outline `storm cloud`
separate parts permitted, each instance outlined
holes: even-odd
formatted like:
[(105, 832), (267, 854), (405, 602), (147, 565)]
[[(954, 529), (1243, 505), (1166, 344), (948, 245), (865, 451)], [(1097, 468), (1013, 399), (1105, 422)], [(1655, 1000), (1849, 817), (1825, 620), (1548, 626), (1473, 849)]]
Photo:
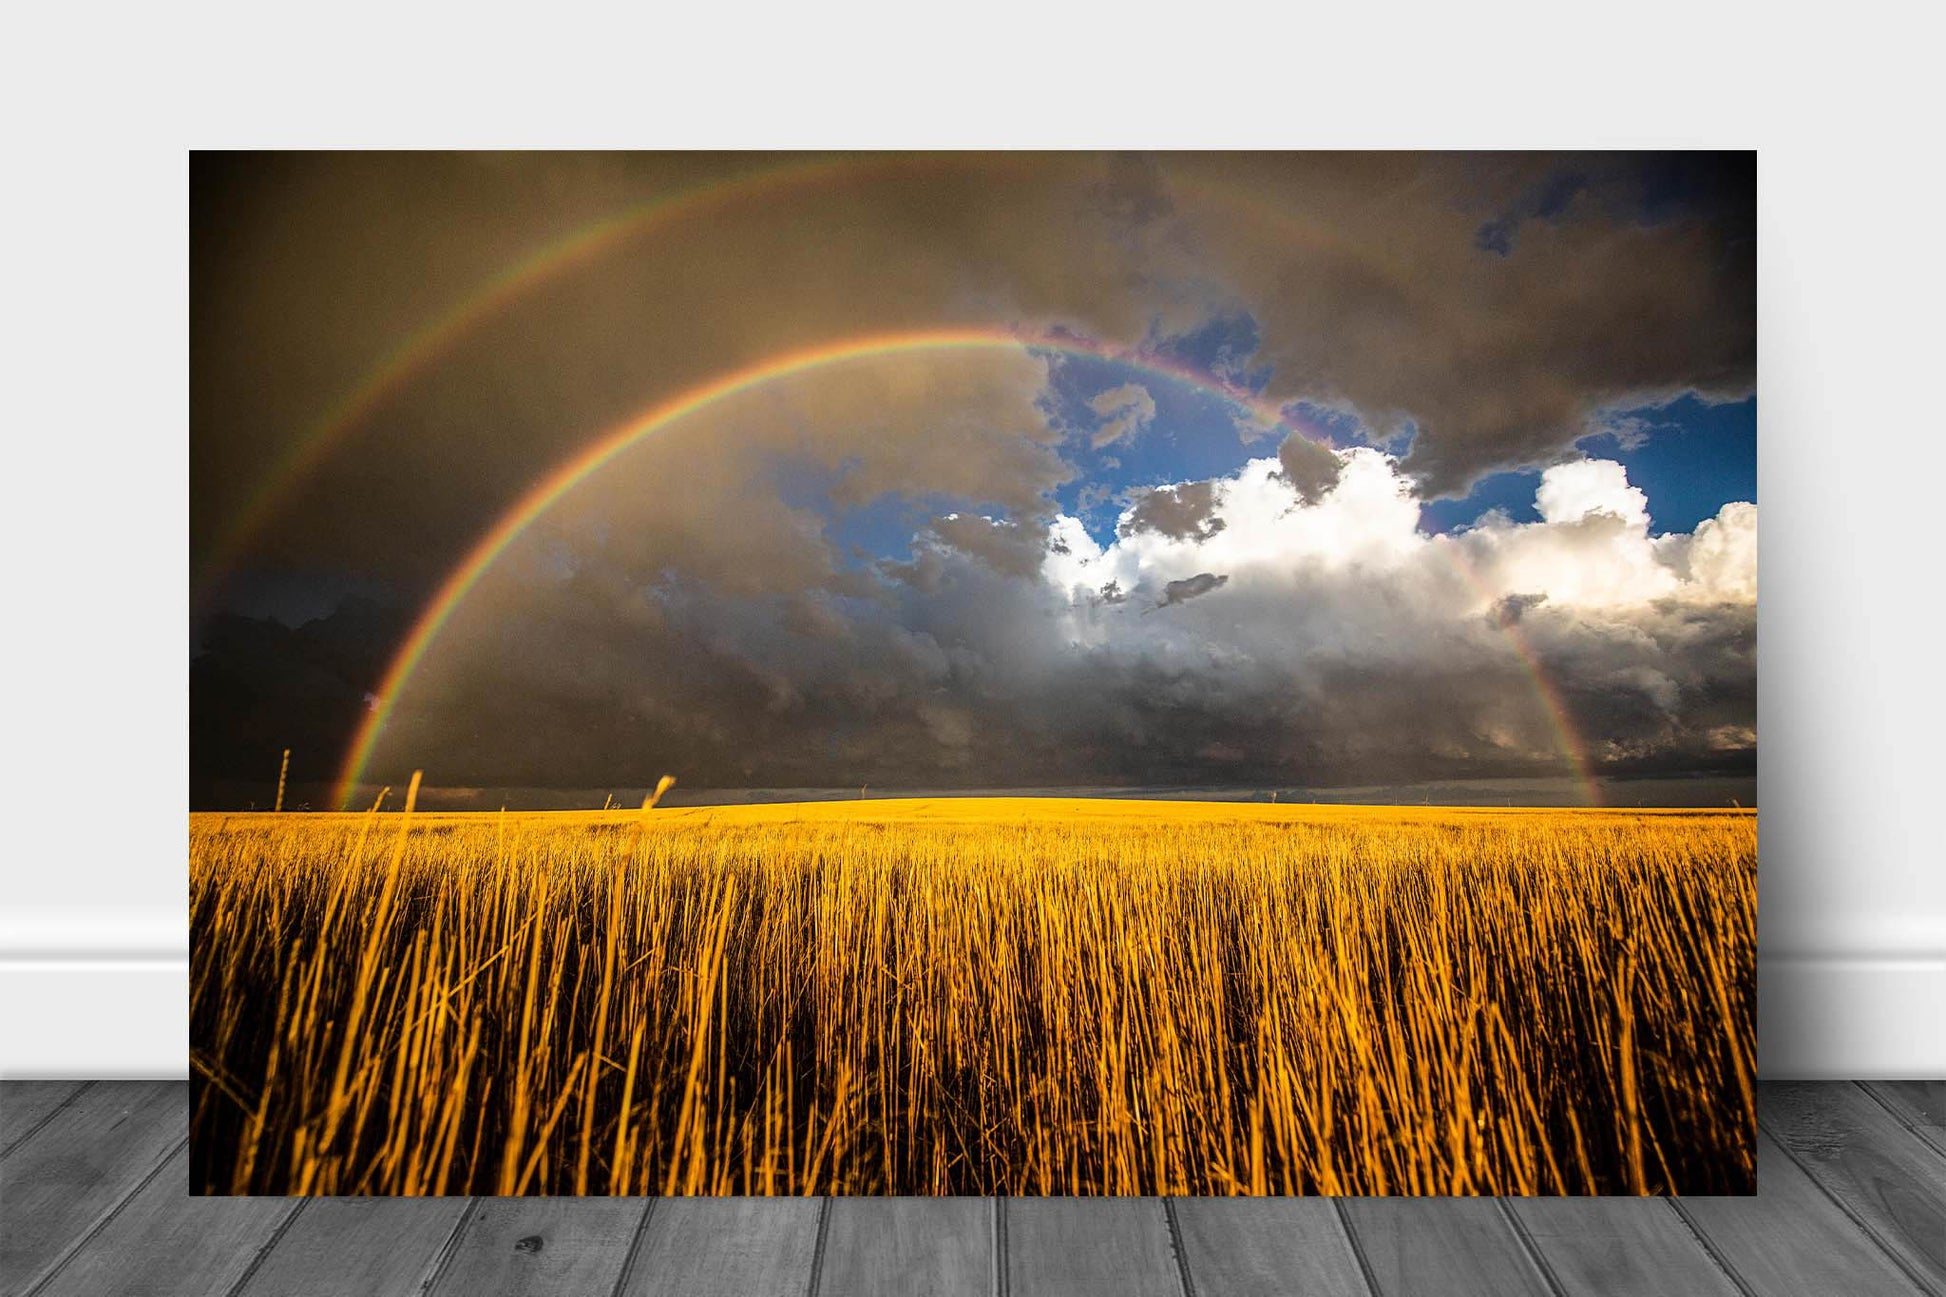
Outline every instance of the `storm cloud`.
[[(402, 629), (534, 486), (605, 445), (598, 469), (561, 487), (453, 608), (390, 710), (368, 773), (381, 784), (423, 766), (444, 786), (544, 789), (649, 783), (667, 769), (700, 786), (1361, 783), (1622, 773), (1746, 772), (1754, 765), (1755, 504), (1734, 499), (1689, 531), (1658, 531), (1646, 488), (1576, 443), (1603, 429), (1654, 442), (1651, 412), (1681, 397), (1741, 399), (1754, 383), (1754, 185), (1748, 156), (1406, 155), (316, 155), (199, 155), (192, 166), (192, 530), (198, 787), (246, 776), (282, 743), (275, 712), (301, 717), (298, 760), (325, 771), (365, 715)], [(1446, 535), (1426, 529), (1422, 512), (1506, 468), (1532, 471), (1531, 513), (1482, 512)], [(245, 595), (270, 586), (326, 613), (301, 627), (265, 623)], [(386, 612), (327, 615), (341, 590), (376, 591)], [(284, 660), (332, 665), (295, 673), (301, 700), (262, 688)]]
[[(1748, 772), (1754, 751), (1754, 506), (1731, 505), (1690, 534), (1651, 536), (1624, 479), (1535, 524), (1493, 518), (1451, 537), (1419, 532), (1413, 483), (1390, 458), (1361, 450), (1347, 455), (1341, 482), (1313, 505), (1301, 502), (1274, 459), (1256, 460), (1219, 485), (1232, 525), (1206, 538), (1123, 531), (1104, 547), (1071, 517), (1055, 516), (1032, 575), (924, 528), (912, 565), (760, 595), (740, 594), (676, 575), (623, 577), (598, 561), (538, 590), (518, 558), (484, 588), (379, 745), (381, 769), (444, 752), (454, 782), (628, 784), (666, 766), (695, 784), (958, 786), (1209, 782), (1314, 784), (1561, 775), (1575, 761), (1536, 670), (1565, 710), (1594, 771), (1616, 773)], [(1561, 485), (1566, 468), (1543, 477), (1541, 491)]]

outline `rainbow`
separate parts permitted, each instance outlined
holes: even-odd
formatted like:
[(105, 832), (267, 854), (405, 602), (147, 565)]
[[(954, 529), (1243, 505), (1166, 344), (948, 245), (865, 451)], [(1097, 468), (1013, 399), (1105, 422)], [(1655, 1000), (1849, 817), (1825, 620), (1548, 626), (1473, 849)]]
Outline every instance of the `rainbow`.
[[(374, 748), (404, 688), (456, 608), (505, 551), (529, 527), (576, 486), (644, 438), (710, 406), (773, 381), (843, 363), (895, 355), (966, 349), (1004, 350), (1111, 360), (1141, 373), (1181, 383), (1216, 396), (1252, 416), (1263, 427), (1318, 438), (1253, 393), (1162, 358), (1072, 336), (1052, 337), (993, 328), (961, 328), (869, 335), (788, 352), (727, 373), (659, 403), (605, 433), (527, 490), (475, 543), (421, 611), (387, 667), (343, 761), (335, 795), (337, 806), (347, 810), (362, 782)], [(1586, 757), (1567, 712), (1533, 654), (1510, 625), (1509, 639), (1534, 682), (1591, 805), (1597, 800)]]
[[(1603, 803), (1586, 746), (1560, 693), (1516, 621), (1504, 620), (1498, 624), (1502, 635), (1529, 677), (1556, 736), (1560, 750), (1587, 806), (1600, 807)], [(1454, 569), (1492, 611), (1496, 600), (1495, 593), (1457, 546), (1449, 545), (1444, 547)]]
[[(563, 235), (514, 262), (398, 342), (351, 387), (286, 446), (209, 547), (200, 564), (200, 603), (212, 599), (249, 547), (292, 494), (348, 436), (465, 337), (530, 292), (625, 245), (734, 207), (839, 180), (852, 184), (879, 173), (965, 165), (1018, 170), (1048, 162), (1048, 154), (887, 154), (818, 156), (687, 189), (628, 208)], [(1288, 240), (1359, 258), (1403, 291), (1407, 283), (1393, 267), (1377, 265), (1369, 252), (1268, 204), (1229, 183), (1208, 177), (1174, 176), (1171, 183), (1184, 185), (1196, 196), (1249, 216)]]

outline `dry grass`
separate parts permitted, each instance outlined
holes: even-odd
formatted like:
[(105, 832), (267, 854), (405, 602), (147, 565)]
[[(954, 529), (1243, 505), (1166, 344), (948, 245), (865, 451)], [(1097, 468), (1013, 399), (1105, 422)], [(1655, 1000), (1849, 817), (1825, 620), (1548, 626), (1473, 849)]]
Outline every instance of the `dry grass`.
[(1753, 1185), (1755, 819), (1751, 815), (977, 800), (522, 815), (191, 816), (193, 1184), (209, 1193), (1422, 1193), (1743, 1192)]

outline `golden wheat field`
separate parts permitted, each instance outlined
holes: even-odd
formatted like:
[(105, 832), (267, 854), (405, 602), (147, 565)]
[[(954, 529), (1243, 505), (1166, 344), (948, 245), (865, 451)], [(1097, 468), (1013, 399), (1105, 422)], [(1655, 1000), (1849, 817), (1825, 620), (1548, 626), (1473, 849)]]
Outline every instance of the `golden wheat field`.
[(191, 815), (193, 1186), (207, 1194), (1215, 1194), (1724, 1193), (1753, 1189), (1756, 818), (1749, 813), (1498, 810), (1034, 799), (928, 799), (593, 813)]

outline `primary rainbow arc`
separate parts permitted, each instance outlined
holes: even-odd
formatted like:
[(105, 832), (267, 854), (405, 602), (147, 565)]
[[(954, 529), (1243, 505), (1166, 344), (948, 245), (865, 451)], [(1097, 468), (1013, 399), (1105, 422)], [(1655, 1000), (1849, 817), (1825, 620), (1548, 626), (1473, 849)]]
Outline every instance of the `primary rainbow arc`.
[[(775, 380), (847, 361), (927, 351), (965, 349), (1018, 350), (1104, 359), (1208, 392), (1243, 410), (1268, 427), (1315, 437), (1251, 393), (1173, 362), (1076, 337), (1049, 337), (994, 328), (959, 328), (870, 335), (787, 352), (722, 375), (657, 404), (601, 436), (530, 488), (482, 535), (425, 606), (391, 660), (342, 763), (334, 800), (341, 810), (347, 809), (364, 779), (366, 766), (401, 692), (449, 617), (487, 570), (524, 531), (574, 487), (643, 438), (710, 405)], [(1593, 805), (1599, 800), (1584, 749), (1566, 709), (1532, 651), (1512, 626), (1502, 630), (1528, 672), (1586, 799)]]

